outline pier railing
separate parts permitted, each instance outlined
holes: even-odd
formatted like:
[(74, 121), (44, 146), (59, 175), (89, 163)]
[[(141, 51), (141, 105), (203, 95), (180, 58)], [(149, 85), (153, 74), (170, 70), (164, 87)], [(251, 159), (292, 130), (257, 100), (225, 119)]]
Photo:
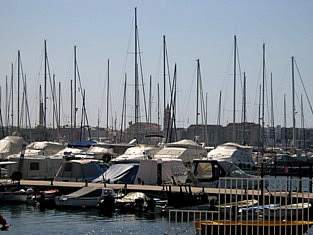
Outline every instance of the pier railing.
[(193, 210), (170, 210), (168, 217), (168, 234), (219, 234), (223, 235), (230, 234), (258, 234), (281, 234), (285, 235), (290, 234), (301, 234), (308, 233), (313, 222), (312, 202), (313, 198), (310, 188), (313, 180), (305, 178), (301, 179), (297, 178), (272, 178), (221, 178), (219, 181), (218, 196), (216, 204), (211, 206), (208, 210), (197, 210), (201, 205), (194, 205)]

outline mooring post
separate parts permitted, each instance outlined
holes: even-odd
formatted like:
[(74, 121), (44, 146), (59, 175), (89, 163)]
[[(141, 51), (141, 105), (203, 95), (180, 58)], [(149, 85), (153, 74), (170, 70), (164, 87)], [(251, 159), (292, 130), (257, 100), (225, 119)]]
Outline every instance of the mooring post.
[(51, 186), (53, 186), (53, 179), (51, 179)]
[(88, 185), (88, 181), (86, 179), (85, 181), (85, 187), (89, 186)]

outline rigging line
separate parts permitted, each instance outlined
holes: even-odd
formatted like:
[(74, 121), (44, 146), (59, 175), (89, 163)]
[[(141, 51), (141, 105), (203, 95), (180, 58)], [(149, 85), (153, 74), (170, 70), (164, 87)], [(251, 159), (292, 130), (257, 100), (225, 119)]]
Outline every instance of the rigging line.
[(24, 115), (24, 101), (25, 97), (24, 88), (25, 85), (24, 76), (22, 65), (22, 60), (20, 56), (20, 62), (21, 74), (22, 80), (23, 84), (22, 82), (23, 87), (22, 92), (22, 96), (21, 109), (20, 120), (19, 124), (23, 129)]
[(312, 106), (307, 93), (306, 89), (304, 85), (304, 83), (302, 79), (302, 77), (299, 70), (296, 60), (294, 60), (295, 62), (296, 67), (299, 77), (305, 93), (306, 97), (310, 107), (311, 112), (313, 115), (313, 111)]
[[(205, 115), (204, 101), (203, 94), (202, 78), (201, 74), (200, 65), (199, 63), (199, 78), (200, 84), (199, 82), (200, 94), (200, 102), (201, 118), (202, 126), (204, 125)], [(205, 132), (204, 128), (202, 128), (202, 134), (204, 137), (204, 139), (206, 139)]]
[(140, 42), (138, 30), (138, 25), (136, 29), (137, 29), (138, 45), (139, 54), (140, 70), (141, 74), (142, 86), (143, 92), (144, 104), (145, 114), (146, 122), (148, 122), (148, 117), (146, 103), (146, 98), (144, 86), (145, 86), (144, 81), (143, 72), (143, 68), (141, 54)]
[[(28, 116), (29, 127), (30, 139), (32, 139), (31, 130), (31, 122), (29, 110), (28, 104), (27, 93), (27, 87), (26, 78), (26, 74), (24, 74), (22, 63), (21, 61), (21, 69), (23, 84), (24, 84), (23, 89), (23, 97), (25, 100), (25, 107), (26, 111), (25, 109), (26, 120)], [(27, 119), (26, 121), (26, 128), (27, 126)]]
[[(79, 70), (77, 61), (76, 63), (77, 75), (78, 75), (79, 83), (81, 91), (81, 95), (82, 95), (83, 102), (85, 102), (85, 94), (83, 94), (81, 79)], [(89, 137), (91, 137), (90, 134), (90, 128), (88, 118), (88, 116), (86, 111), (86, 107), (83, 107), (87, 124), (88, 128)]]
[(170, 70), (169, 61), (168, 57), (167, 44), (165, 44), (166, 50), (165, 49), (166, 60), (168, 73), (169, 83), (169, 88), (172, 89), (171, 86), (171, 81)]
[[(53, 86), (51, 78), (50, 65), (48, 57), (45, 59), (47, 59), (47, 63), (48, 73), (49, 80), (51, 92), (53, 105), (53, 111), (54, 109), (53, 115), (56, 120), (56, 122), (58, 122), (58, 112), (56, 104), (56, 98), (55, 91), (55, 87)], [(59, 126), (59, 124), (57, 123), (58, 128)], [(58, 134), (59, 135), (60, 135), (59, 131)]]

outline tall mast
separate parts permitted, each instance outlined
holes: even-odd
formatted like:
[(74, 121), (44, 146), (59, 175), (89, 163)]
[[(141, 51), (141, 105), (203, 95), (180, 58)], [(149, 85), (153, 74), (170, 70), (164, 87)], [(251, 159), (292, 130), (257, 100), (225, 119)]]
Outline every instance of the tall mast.
[(76, 50), (76, 46), (74, 46), (74, 87), (73, 91), (74, 99), (73, 97), (74, 107), (73, 120), (74, 130), (76, 127), (76, 105), (77, 107), (76, 100), (76, 95), (77, 79), (77, 67)]
[(71, 135), (71, 137), (70, 137), (72, 141), (73, 135), (73, 81), (71, 78), (70, 83), (70, 117), (71, 115), (70, 119)]
[(219, 126), (221, 122), (221, 94), (222, 94), (220, 90), (219, 95), (219, 100), (218, 109), (217, 124)]
[(107, 64), (107, 68), (108, 72), (107, 77), (108, 75), (107, 82), (107, 105), (106, 120), (106, 138), (110, 137), (109, 136), (109, 132), (108, 134), (109, 130), (109, 64), (110, 66), (109, 61), (109, 60), (108, 58)]
[(275, 148), (276, 144), (276, 136), (275, 129), (274, 116), (274, 112), (273, 97), (273, 92), (272, 77), (272, 72), (271, 75), (271, 131), (274, 143), (273, 143)]
[(285, 141), (285, 146), (287, 150), (287, 126), (286, 111), (286, 96), (284, 93), (284, 120), (285, 134), (284, 132), (285, 137), (284, 135)]
[(43, 114), (44, 118), (44, 128), (46, 128), (46, 123), (47, 119), (46, 121), (47, 115), (46, 116), (47, 106), (47, 55), (46, 40), (44, 40), (44, 116)]
[(124, 103), (125, 107), (124, 118), (124, 130), (126, 129), (127, 113), (127, 74), (125, 74), (125, 80), (124, 93), (124, 97), (125, 101)]
[(295, 107), (295, 95), (294, 78), (294, 57), (291, 57), (292, 61), (292, 105), (293, 121), (293, 149), (297, 148), (296, 147), (296, 121), (295, 116), (296, 112)]
[(52, 83), (53, 81), (52, 89), (53, 105), (53, 131), (55, 128), (55, 122), (57, 122), (56, 117), (55, 119), (56, 114), (55, 103), (55, 74), (53, 74), (53, 79)]
[(233, 104), (233, 141), (236, 141), (236, 129), (235, 125), (236, 119), (236, 68), (237, 46), (237, 42), (236, 35), (234, 35), (234, 79), (233, 77), (234, 83), (233, 81), (234, 85), (233, 90), (234, 91)]
[(303, 95), (301, 95), (301, 120), (302, 136), (303, 143), (302, 147), (303, 145), (303, 150), (305, 150), (305, 130), (304, 125), (305, 127), (304, 122), (304, 118), (303, 103)]
[(149, 123), (151, 126), (152, 116), (151, 118), (152, 114), (152, 77), (150, 74), (149, 89)]
[[(159, 129), (160, 121), (160, 101), (159, 86), (159, 82), (157, 85), (157, 107), (158, 105), (157, 110), (157, 121), (158, 127)], [(160, 132), (160, 130), (157, 131)]]
[(1, 127), (2, 135), (3, 139), (5, 135), (4, 129), (4, 125), (2, 115), (2, 104), (1, 106), (2, 100), (2, 88), (0, 85), (0, 117)]
[[(138, 70), (137, 53), (137, 36), (138, 38), (137, 31), (137, 8), (135, 8), (135, 46), (134, 44), (135, 48), (135, 83), (135, 124), (138, 123), (139, 117), (139, 97), (138, 80)], [(135, 134), (137, 138), (138, 132), (137, 126), (136, 125), (136, 130)]]
[(264, 145), (265, 139), (264, 126), (265, 122), (264, 118), (264, 114), (265, 98), (265, 43), (263, 43), (263, 61), (262, 72), (263, 76), (262, 83), (263, 84), (262, 87), (262, 149), (263, 151), (261, 152), (264, 152)]
[[(124, 90), (123, 98), (122, 113), (121, 123), (120, 134), (120, 142), (122, 142), (122, 134), (123, 128), (124, 116), (126, 116), (126, 91), (127, 79), (127, 75), (125, 74)], [(126, 118), (125, 121), (126, 123)]]
[[(163, 36), (163, 90), (164, 94), (163, 95), (163, 100), (164, 98), (163, 103), (164, 111), (165, 112), (166, 105), (166, 39), (164, 34)], [(166, 114), (164, 113), (164, 115)]]
[(20, 52), (18, 49), (18, 77), (17, 86), (18, 90), (17, 99), (17, 128), (19, 131), (20, 127), (20, 121), (19, 123), (20, 119)]
[(58, 112), (59, 110), (58, 119), (58, 125), (60, 129), (61, 127), (61, 122), (60, 124), (61, 116), (61, 82), (59, 82), (59, 102), (58, 109), (59, 107)]
[(199, 110), (198, 106), (199, 100), (199, 84), (200, 68), (200, 63), (198, 58), (197, 61), (197, 84), (196, 99), (196, 120), (195, 135), (196, 137), (198, 134), (198, 122)]
[(14, 97), (13, 93), (14, 89), (13, 74), (13, 63), (11, 63), (11, 118), (12, 132), (13, 130), (14, 122), (14, 118), (13, 105)]
[(243, 94), (243, 123), (244, 127), (243, 132), (243, 142), (245, 145), (247, 141), (246, 138), (246, 130), (247, 132), (246, 127), (246, 74), (244, 71), (244, 84), (243, 91), (244, 89)]
[(42, 93), (41, 84), (39, 87), (39, 125), (43, 125), (44, 124), (43, 119), (43, 114), (44, 116), (43, 111), (43, 106), (42, 97)]
[(6, 131), (7, 136), (8, 134), (8, 124), (9, 120), (8, 107), (9, 100), (7, 99), (9, 99), (8, 96), (8, 77), (6, 74), (6, 102), (5, 100), (6, 106), (5, 104), (6, 109), (4, 110), (6, 110), (5, 115)]
[(258, 115), (258, 128), (259, 126), (258, 131), (258, 146), (260, 149), (261, 145), (261, 96), (262, 98), (261, 91), (261, 84), (259, 87), (259, 100)]

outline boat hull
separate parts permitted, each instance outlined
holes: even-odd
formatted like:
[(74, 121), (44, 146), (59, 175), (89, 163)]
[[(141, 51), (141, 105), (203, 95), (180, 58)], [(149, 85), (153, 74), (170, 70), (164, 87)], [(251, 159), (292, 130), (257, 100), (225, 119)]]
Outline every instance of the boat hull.
[(82, 208), (87, 207), (97, 207), (100, 203), (102, 198), (100, 197), (95, 197), (97, 198), (92, 197), (88, 198), (89, 197), (77, 198), (72, 198), (64, 197), (60, 196), (62, 197), (57, 197), (55, 198), (55, 202), (56, 206), (65, 207), (78, 207)]

